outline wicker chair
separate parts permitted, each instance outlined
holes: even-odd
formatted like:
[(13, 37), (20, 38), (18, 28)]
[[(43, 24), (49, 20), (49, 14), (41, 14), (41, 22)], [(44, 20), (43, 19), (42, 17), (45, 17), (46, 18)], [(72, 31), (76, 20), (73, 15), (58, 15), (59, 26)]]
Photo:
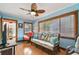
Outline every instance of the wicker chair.
[(68, 46), (66, 49), (66, 55), (78, 55), (79, 53), (79, 34), (76, 38), (76, 43), (75, 41), (74, 49), (72, 46)]

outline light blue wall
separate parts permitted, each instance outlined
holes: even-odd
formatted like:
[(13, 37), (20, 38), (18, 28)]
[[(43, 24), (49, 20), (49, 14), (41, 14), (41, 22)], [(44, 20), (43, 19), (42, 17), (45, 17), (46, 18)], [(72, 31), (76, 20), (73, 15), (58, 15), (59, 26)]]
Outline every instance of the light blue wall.
[(38, 18), (34, 21), (38, 20), (36, 21), (40, 20), (39, 21), (43, 20), (56, 16), (66, 13), (76, 10), (79, 10), (79, 4), (73, 4), (73, 5), (59, 9), (54, 12), (51, 12), (51, 14), (48, 14), (44, 16)]
[[(23, 40), (24, 32), (23, 33), (23, 28), (18, 28), (18, 38), (19, 42), (21, 40)], [(22, 23), (23, 25), (23, 22), (22, 17), (19, 17), (18, 19), (18, 23)]]
[[(79, 10), (79, 4), (74, 4), (74, 5), (62, 8), (62, 9), (57, 10), (54, 12), (53, 12), (49, 15), (41, 16), (43, 17), (36, 19), (34, 22), (33, 20), (34, 32), (38, 32), (36, 29), (37, 26), (38, 28), (38, 23), (39, 21), (47, 19), (53, 17), (66, 13), (71, 12), (77, 10)], [(65, 48), (70, 45), (72, 45), (72, 47), (75, 43), (75, 40), (67, 39), (65, 39), (61, 38), (60, 41), (60, 46), (64, 48)], [(78, 26), (79, 24), (79, 15), (78, 17)], [(78, 27), (78, 34), (79, 32), (79, 25)]]

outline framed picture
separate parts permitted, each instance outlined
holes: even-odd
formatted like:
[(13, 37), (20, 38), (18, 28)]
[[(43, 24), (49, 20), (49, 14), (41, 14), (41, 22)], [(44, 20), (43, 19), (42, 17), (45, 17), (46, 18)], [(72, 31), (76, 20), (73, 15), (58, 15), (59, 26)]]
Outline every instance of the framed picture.
[(22, 23), (18, 23), (18, 27), (21, 28), (23, 28), (23, 24)]

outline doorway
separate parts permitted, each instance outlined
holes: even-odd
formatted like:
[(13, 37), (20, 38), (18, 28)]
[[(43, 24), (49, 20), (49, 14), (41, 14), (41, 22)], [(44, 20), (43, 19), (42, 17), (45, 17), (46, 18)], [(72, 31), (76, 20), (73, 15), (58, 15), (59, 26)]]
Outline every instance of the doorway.
[(3, 18), (2, 21), (2, 38), (3, 40), (1, 41), (7, 41), (3, 43), (5, 43), (5, 44), (10, 40), (12, 40), (16, 42), (17, 40), (17, 21), (15, 20)]

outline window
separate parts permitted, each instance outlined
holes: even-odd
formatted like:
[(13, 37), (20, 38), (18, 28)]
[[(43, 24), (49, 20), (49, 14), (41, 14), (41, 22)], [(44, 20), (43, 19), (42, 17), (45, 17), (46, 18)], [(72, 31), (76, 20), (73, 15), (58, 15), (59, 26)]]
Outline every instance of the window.
[(74, 27), (75, 29), (74, 24), (75, 24), (74, 19), (75, 21), (74, 15), (69, 15), (71, 16), (62, 17), (61, 20), (61, 33), (60, 31), (61, 35), (61, 36), (68, 37), (74, 37), (75, 35), (75, 31)]
[(28, 23), (24, 22), (24, 32), (25, 34), (31, 31), (32, 31), (32, 23)]
[(58, 19), (53, 19), (51, 23), (50, 29), (52, 30), (50, 30), (51, 32), (52, 33), (59, 33), (59, 19), (57, 18)]
[(37, 24), (39, 25), (38, 28), (39, 32), (45, 32), (56, 33), (60, 33), (60, 36), (66, 38), (75, 38), (76, 35), (78, 30), (78, 14), (77, 16), (78, 12), (77, 11), (73, 11), (73, 12), (68, 13), (54, 17), (46, 20), (41, 21)]
[(42, 22), (40, 24), (40, 32), (46, 32), (55, 33), (59, 33), (59, 20), (57, 19), (53, 19), (53, 20)]

